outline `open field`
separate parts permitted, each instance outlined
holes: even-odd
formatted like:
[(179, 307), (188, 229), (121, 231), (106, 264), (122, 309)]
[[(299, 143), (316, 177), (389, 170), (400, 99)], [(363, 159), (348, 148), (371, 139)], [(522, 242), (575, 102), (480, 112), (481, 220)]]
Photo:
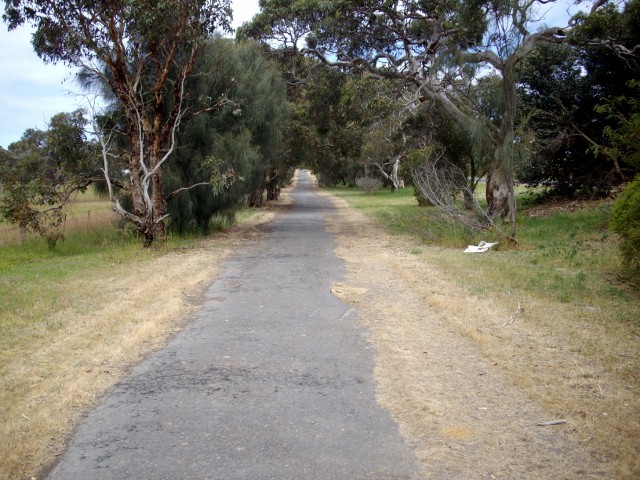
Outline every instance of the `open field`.
[[(78, 230), (85, 230), (99, 229), (117, 220), (118, 216), (111, 210), (111, 203), (104, 198), (98, 195), (90, 188), (84, 193), (77, 194), (75, 198), (65, 207), (64, 211), (66, 215), (63, 231), (66, 234)], [(20, 240), (20, 232), (18, 227), (7, 223), (0, 218), (0, 246), (2, 245)]]
[[(415, 394), (422, 374), (456, 358), (454, 346), (425, 363), (426, 345), (433, 347), (434, 329), (441, 328), (425, 320), (435, 315), (450, 329), (471, 340), (481, 352), (483, 362), (500, 372), (507, 381), (555, 418), (568, 420), (566, 429), (592, 449), (589, 457), (602, 463), (585, 469), (591, 476), (580, 477), (570, 473), (552, 478), (637, 478), (640, 473), (640, 403), (639, 394), (640, 300), (636, 290), (618, 279), (617, 240), (606, 229), (610, 202), (523, 207), (519, 222), (519, 245), (501, 244), (487, 254), (464, 254), (464, 248), (481, 240), (498, 240), (457, 227), (451, 228), (434, 209), (417, 206), (409, 189), (398, 194), (382, 191), (370, 196), (351, 188), (332, 191), (365, 214), (368, 221), (353, 215), (345, 223), (351, 227), (338, 250), (349, 266), (352, 291), (361, 292), (375, 287), (371, 272), (393, 271), (385, 297), (359, 293), (344, 296), (362, 310), (365, 321), (369, 316), (381, 357), (378, 375), (381, 385), (381, 402), (389, 407), (419, 452), (432, 449), (421, 433), (448, 419), (456, 422), (455, 409), (445, 403), (435, 410), (428, 380), (423, 396)], [(395, 289), (414, 292), (401, 298)], [(451, 389), (467, 391), (465, 383)], [(423, 409), (421, 417), (411, 413)], [(402, 398), (399, 392), (410, 392)], [(422, 309), (415, 307), (422, 300)]]

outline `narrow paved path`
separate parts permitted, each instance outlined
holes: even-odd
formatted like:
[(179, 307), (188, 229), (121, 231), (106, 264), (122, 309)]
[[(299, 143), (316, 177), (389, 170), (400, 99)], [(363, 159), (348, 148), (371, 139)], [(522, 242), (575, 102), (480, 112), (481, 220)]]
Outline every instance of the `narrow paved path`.
[(357, 313), (331, 295), (329, 286), (345, 274), (342, 262), (333, 255), (333, 238), (324, 227), (324, 217), (332, 211), (331, 203), (313, 192), (311, 176), (301, 171), (294, 195), (294, 208), (280, 217), (264, 240), (243, 249), (226, 267), (226, 273), (209, 288), (200, 315), (166, 347), (135, 368), (130, 378), (115, 387), (81, 425), (64, 457), (48, 476), (52, 479), (274, 479), (363, 480), (416, 478), (416, 460), (387, 412), (376, 403), (373, 373), (375, 353), (367, 340), (369, 332), (357, 323)]

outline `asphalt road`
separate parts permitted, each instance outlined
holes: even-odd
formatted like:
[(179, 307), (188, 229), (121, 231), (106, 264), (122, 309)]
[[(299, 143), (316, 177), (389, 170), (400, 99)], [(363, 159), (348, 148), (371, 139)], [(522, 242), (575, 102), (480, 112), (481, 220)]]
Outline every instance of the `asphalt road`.
[(373, 376), (375, 348), (367, 343), (368, 332), (357, 323), (357, 313), (330, 294), (330, 284), (344, 276), (344, 265), (332, 254), (333, 238), (324, 228), (324, 218), (332, 211), (331, 203), (313, 192), (311, 176), (302, 171), (294, 194), (294, 207), (274, 222), (272, 231), (259, 243), (246, 246), (226, 265), (225, 272), (208, 290), (201, 312), (170, 344), (135, 368), (129, 378), (112, 389), (83, 422), (62, 459), (50, 473), (49, 479), (252, 479), (342, 479), (346, 480), (413, 479), (418, 474), (415, 459), (388, 413), (376, 403)]

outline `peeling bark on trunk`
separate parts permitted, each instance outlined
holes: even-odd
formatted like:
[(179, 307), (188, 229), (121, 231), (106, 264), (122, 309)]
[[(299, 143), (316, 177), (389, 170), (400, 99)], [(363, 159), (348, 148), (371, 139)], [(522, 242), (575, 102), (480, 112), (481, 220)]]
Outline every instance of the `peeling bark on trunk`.
[(399, 190), (400, 186), (400, 181), (398, 173), (399, 171), (400, 161), (400, 157), (399, 155), (395, 157), (392, 169), (392, 172), (390, 177), (393, 185), (393, 191), (396, 192)]
[(138, 146), (135, 144), (128, 159), (129, 177), (131, 188), (130, 194), (131, 194), (133, 208), (132, 209), (132, 213), (137, 216), (143, 217), (146, 209), (144, 201), (142, 180), (144, 173), (138, 160), (140, 153)]
[(153, 175), (152, 186), (152, 195), (153, 209), (151, 230), (153, 238), (152, 242), (162, 242), (166, 241), (166, 231), (164, 219), (167, 214), (167, 204), (164, 193), (163, 182), (161, 173), (159, 171)]
[(504, 63), (502, 71), (502, 86), (505, 105), (503, 111), (503, 116), (499, 134), (499, 140), (496, 146), (493, 161), (487, 183), (486, 196), (488, 207), (488, 214), (491, 219), (501, 218), (510, 222), (511, 226), (511, 239), (515, 241), (516, 233), (516, 205), (514, 191), (513, 166), (514, 143), (515, 139), (514, 128), (517, 109), (517, 93), (515, 85), (515, 64), (518, 58), (514, 56), (508, 61)]
[(486, 194), (486, 198), (488, 206), (488, 214), (491, 219), (506, 219), (509, 212), (509, 189), (508, 180), (504, 170), (501, 165), (496, 165), (495, 163), (487, 179)]
[[(184, 114), (182, 103), (185, 83), (191, 74), (198, 49), (198, 42), (193, 43), (190, 53), (182, 67), (175, 63), (179, 42), (175, 37), (170, 43), (166, 52), (154, 59), (159, 67), (153, 88), (154, 99), (153, 104), (145, 100), (142, 78), (143, 68), (132, 70), (127, 66), (125, 48), (119, 48), (117, 59), (103, 58), (112, 73), (111, 79), (99, 74), (111, 88), (125, 109), (128, 126), (126, 134), (131, 145), (127, 160), (130, 184), (128, 191), (131, 196), (133, 206), (130, 212), (125, 209), (113, 193), (108, 173), (110, 133), (106, 139), (100, 135), (103, 152), (104, 167), (103, 169), (114, 211), (133, 223), (143, 239), (143, 246), (148, 247), (157, 241), (162, 242), (166, 240), (167, 198), (164, 191), (161, 169), (176, 147), (176, 131)], [(168, 93), (173, 95), (173, 106), (168, 115), (164, 113)], [(169, 82), (171, 71), (177, 65), (176, 78)], [(122, 46), (120, 37), (113, 37), (114, 44)], [(97, 126), (96, 133), (101, 130)], [(156, 53), (163, 53), (159, 49)]]

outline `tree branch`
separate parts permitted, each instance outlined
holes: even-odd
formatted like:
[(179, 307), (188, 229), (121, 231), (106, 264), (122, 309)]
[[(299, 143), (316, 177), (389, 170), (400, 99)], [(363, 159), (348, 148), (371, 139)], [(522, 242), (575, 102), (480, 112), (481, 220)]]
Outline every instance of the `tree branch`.
[(79, 184), (72, 187), (65, 191), (62, 198), (57, 205), (42, 210), (38, 210), (38, 214), (43, 214), (47, 213), (51, 211), (60, 210), (66, 205), (72, 195), (78, 191), (82, 190), (88, 187), (88, 186), (101, 180), (101, 178), (97, 177), (92, 177)]
[(200, 182), (187, 187), (183, 187), (176, 190), (172, 192), (167, 196), (166, 195), (165, 199), (167, 202), (183, 191), (187, 191), (199, 186), (203, 186), (210, 185), (210, 183), (208, 182)]

